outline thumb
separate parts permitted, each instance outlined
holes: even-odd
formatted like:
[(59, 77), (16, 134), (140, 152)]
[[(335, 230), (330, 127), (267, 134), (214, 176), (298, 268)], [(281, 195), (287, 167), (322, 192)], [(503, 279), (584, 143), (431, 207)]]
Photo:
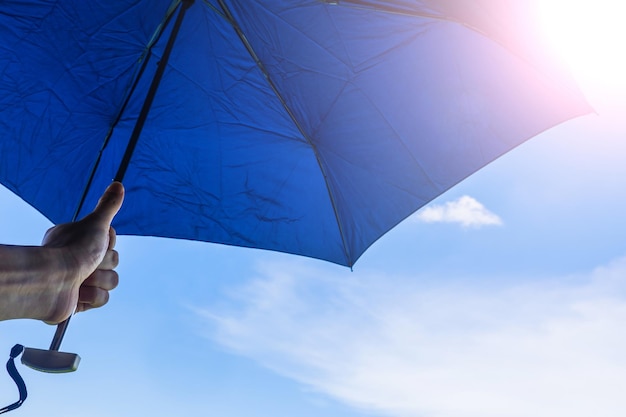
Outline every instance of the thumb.
[(101, 220), (110, 224), (122, 205), (124, 197), (124, 186), (119, 182), (113, 182), (104, 192), (92, 214)]

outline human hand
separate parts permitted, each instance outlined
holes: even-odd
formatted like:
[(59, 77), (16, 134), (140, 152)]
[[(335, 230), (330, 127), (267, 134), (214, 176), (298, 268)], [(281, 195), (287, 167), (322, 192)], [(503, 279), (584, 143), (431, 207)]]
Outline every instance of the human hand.
[(114, 250), (116, 235), (110, 224), (122, 205), (125, 190), (120, 182), (114, 182), (105, 191), (93, 212), (77, 222), (58, 225), (48, 230), (43, 239), (42, 246), (56, 249), (60, 255), (64, 278), (55, 287), (54, 301), (46, 321), (50, 323), (58, 323), (69, 317), (74, 310), (82, 311), (103, 306), (109, 300), (109, 292), (118, 285), (118, 276), (114, 269), (118, 264), (118, 253)]

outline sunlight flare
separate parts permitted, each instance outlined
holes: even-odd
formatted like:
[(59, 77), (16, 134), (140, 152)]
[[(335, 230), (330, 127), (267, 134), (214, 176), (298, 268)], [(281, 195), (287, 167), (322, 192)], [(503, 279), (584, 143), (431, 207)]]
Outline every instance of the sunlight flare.
[(594, 2), (585, 2), (578, 0), (543, 0), (538, 2), (541, 23), (548, 41), (557, 52), (569, 65), (575, 76), (583, 83), (604, 84), (625, 87), (626, 83), (626, 54), (624, 50), (624, 40), (626, 40), (626, 26), (623, 22), (626, 14), (626, 3), (618, 0), (598, 0)]

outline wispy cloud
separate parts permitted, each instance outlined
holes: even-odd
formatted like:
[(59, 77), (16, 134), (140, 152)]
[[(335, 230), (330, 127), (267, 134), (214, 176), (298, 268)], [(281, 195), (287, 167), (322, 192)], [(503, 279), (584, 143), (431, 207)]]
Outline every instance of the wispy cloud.
[(473, 227), (477, 228), (490, 225), (502, 225), (502, 221), (500, 217), (486, 209), (480, 202), (469, 196), (463, 196), (458, 199), (441, 205), (434, 205), (428, 206), (419, 211), (415, 216), (417, 220), (429, 223), (441, 222), (450, 223), (456, 223), (460, 224), (464, 227)]
[(626, 381), (626, 258), (583, 276), (515, 287), (478, 289), (461, 286), (419, 288), (419, 277), (343, 276), (321, 278), (319, 272), (292, 265), (267, 265), (256, 280), (234, 293), (229, 307), (203, 309), (198, 312), (208, 323), (208, 335), (226, 348), (251, 358), (276, 371), (353, 406), (397, 417), (555, 417), (622, 416), (626, 406), (623, 390)]

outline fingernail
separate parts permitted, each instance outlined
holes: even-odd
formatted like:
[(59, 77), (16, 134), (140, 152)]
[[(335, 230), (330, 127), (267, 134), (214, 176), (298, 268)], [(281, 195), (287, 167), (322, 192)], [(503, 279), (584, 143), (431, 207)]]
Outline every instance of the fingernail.
[(118, 182), (112, 182), (107, 188), (105, 192), (109, 193), (122, 194), (124, 189), (123, 188), (122, 184)]

